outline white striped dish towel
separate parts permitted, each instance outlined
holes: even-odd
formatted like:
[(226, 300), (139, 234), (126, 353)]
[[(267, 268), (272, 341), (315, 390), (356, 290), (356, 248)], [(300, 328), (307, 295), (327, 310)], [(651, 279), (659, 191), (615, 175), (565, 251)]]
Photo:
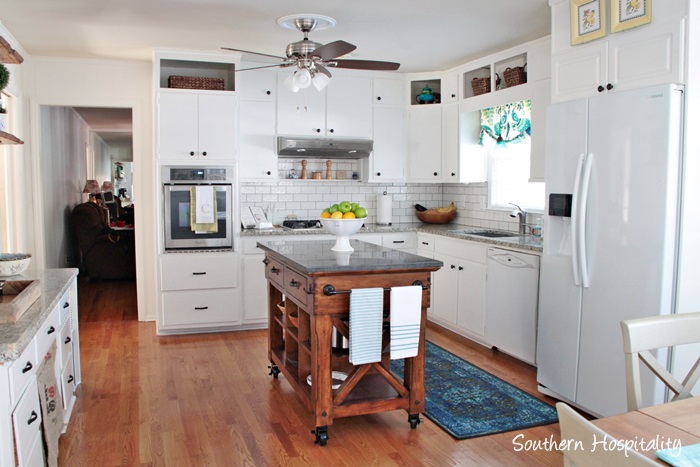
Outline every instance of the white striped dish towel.
[(392, 287), (390, 293), (390, 359), (399, 359), (417, 356), (420, 333), (421, 317), (422, 286), (404, 286), (402, 287)]
[(382, 343), (383, 299), (383, 288), (365, 288), (363, 289), (351, 289), (350, 299), (349, 340), (349, 360), (352, 365), (359, 365), (381, 361)]

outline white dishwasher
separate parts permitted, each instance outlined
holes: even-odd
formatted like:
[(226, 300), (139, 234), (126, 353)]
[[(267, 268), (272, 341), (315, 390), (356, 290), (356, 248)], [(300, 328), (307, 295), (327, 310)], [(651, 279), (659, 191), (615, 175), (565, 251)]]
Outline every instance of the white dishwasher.
[(539, 273), (539, 256), (495, 248), (488, 248), (487, 257), (487, 282), (485, 332), (485, 337), (488, 344), (519, 359), (534, 365), (536, 361), (536, 340)]

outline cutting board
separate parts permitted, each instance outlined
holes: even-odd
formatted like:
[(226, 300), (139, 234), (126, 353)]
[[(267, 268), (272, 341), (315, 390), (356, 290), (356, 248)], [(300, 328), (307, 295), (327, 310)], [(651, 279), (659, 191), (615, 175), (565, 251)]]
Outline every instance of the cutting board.
[(18, 280), (14, 281), (6, 281), (2, 289), (2, 295), (0, 295), (0, 324), (12, 324), (16, 322), (38, 298), (41, 294), (41, 290), (39, 280)]

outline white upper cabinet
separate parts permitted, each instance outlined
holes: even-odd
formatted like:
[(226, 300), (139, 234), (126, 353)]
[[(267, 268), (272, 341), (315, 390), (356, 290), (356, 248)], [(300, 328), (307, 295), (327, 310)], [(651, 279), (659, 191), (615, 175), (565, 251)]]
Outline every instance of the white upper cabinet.
[(372, 90), (370, 78), (338, 75), (334, 75), (326, 89), (319, 92), (312, 86), (294, 93), (284, 86), (282, 76), (278, 78), (277, 113), (277, 133), (282, 135), (305, 136), (371, 138), (372, 131)]
[[(240, 100), (274, 101), (277, 91), (277, 72), (268, 70), (249, 70), (247, 71), (240, 71), (237, 75), (238, 79), (236, 85), (236, 90)], [(261, 64), (244, 64), (242, 68), (258, 66)]]
[(369, 181), (384, 182), (405, 181), (405, 161), (407, 152), (406, 117), (406, 109), (402, 107), (381, 107), (373, 108), (373, 124), (374, 128), (373, 143), (373, 152), (370, 156), (370, 166)]
[(187, 92), (172, 92), (160, 91), (158, 98), (159, 140), (159, 158), (166, 160), (233, 160), (236, 155), (236, 130), (237, 98), (233, 93), (199, 91)]
[(409, 142), (408, 175), (409, 180), (429, 182), (441, 181), (442, 173), (442, 108), (438, 105), (419, 105), (410, 107), (409, 116)]
[(441, 103), (449, 104), (450, 103), (458, 103), (459, 99), (459, 74), (456, 72), (450, 72), (442, 76), (441, 81), (441, 86), (442, 90), (441, 95)]
[(452, 105), (446, 105), (442, 106), (442, 144), (441, 148), (442, 152), (442, 181), (447, 182), (460, 182), (459, 161), (459, 112), (457, 103)]
[(277, 178), (277, 160), (275, 134), (275, 103), (271, 101), (240, 100), (239, 105), (239, 175), (242, 180), (272, 180)]
[(373, 81), (373, 96), (372, 101), (375, 106), (401, 106), (405, 105), (405, 81), (402, 79), (376, 78)]
[(626, 31), (610, 33), (603, 38), (588, 43), (570, 46), (570, 36), (569, 1), (552, 2), (552, 101), (557, 102), (586, 97), (606, 92), (613, 92), (644, 87), (659, 84), (684, 82), (682, 59), (685, 37), (685, 3), (677, 0), (669, 0), (669, 4), (653, 3), (652, 22)]

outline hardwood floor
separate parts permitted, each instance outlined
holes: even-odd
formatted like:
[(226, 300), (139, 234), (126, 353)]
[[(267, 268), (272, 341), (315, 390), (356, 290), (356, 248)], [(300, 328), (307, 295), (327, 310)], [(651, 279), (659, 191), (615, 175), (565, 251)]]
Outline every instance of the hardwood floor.
[[(361, 466), (376, 465), (435, 466), (454, 465), (465, 466), (562, 465), (564, 459), (558, 451), (538, 450), (516, 452), (513, 439), (520, 434), (519, 442), (559, 440), (558, 424), (466, 440), (457, 441), (424, 416), (417, 430), (410, 429), (406, 413), (401, 411), (339, 419), (329, 428), (329, 441), (326, 447), (316, 446), (311, 432), (313, 420), (282, 376), (277, 380), (268, 375), (266, 330), (160, 337), (156, 336), (155, 323), (137, 321), (135, 285), (132, 281), (90, 282), (80, 281), (79, 296), (82, 382), (69, 428), (60, 441), (60, 466), (149, 466), (324, 465)], [(536, 391), (535, 368), (435, 327), (429, 327), (427, 336), (432, 342), (538, 397), (553, 402)]]

